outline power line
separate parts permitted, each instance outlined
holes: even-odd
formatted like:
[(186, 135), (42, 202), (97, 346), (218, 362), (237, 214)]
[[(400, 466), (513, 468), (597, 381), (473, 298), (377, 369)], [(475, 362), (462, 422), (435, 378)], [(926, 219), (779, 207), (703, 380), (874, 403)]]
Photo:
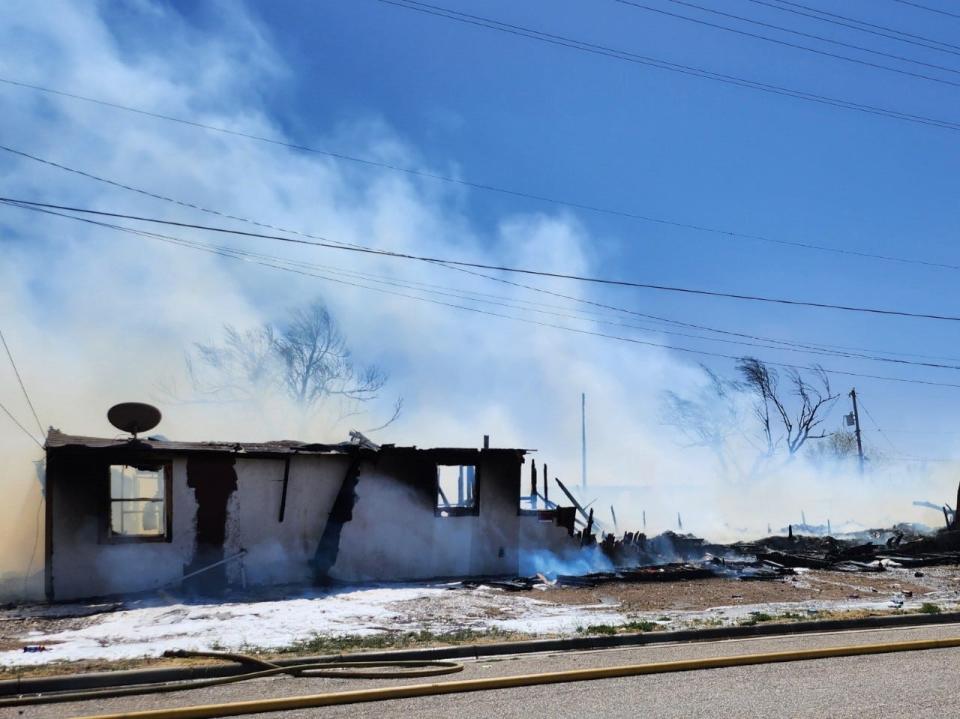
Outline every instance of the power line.
[(921, 319), (956, 322), (960, 321), (960, 316), (837, 304), (718, 291), (555, 272), (419, 255), (373, 248), (336, 244), (325, 238), (321, 241), (315, 241), (163, 219), (32, 201), (0, 196), (0, 202), (16, 206), (45, 208), (198, 230), (321, 247), (331, 249), (433, 263), (569, 280), (602, 285), (628, 287), (658, 291), (792, 306)]
[(899, 3), (942, 15), (960, 19), (960, 14), (958, 14), (944, 10), (908, 0), (893, 0)]
[(24, 425), (20, 423), (12, 413), (0, 402), (0, 408), (15, 425), (22, 431), (36, 444), (43, 449), (43, 444), (35, 437), (32, 434)]
[(377, 0), (382, 3), (467, 24), (478, 26), (539, 41), (625, 61), (737, 86), (856, 111), (953, 130), (960, 130), (959, 123), (864, 104), (725, 74), (655, 58), (527, 28), (412, 0)]
[[(676, 320), (565, 294), (539, 287), (513, 281), (460, 267), (437, 263), (441, 267), (508, 285), (619, 313), (627, 314), (658, 322), (715, 333), (810, 350), (841, 350), (844, 356), (861, 356), (846, 354), (860, 352), (927, 359), (960, 362), (957, 358), (880, 350), (805, 342), (797, 342), (720, 329), (708, 326)], [(8, 147), (0, 145), (0, 150), (118, 188), (194, 210), (290, 234), (321, 240), (326, 238), (308, 233), (262, 222), (163, 195), (100, 176)], [(360, 244), (336, 242), (347, 246), (366, 247)]]
[[(329, 157), (333, 159), (353, 162), (423, 178), (450, 183), (475, 189), (601, 214), (745, 240), (756, 241), (783, 246), (882, 261), (923, 266), (940, 269), (960, 270), (960, 265), (889, 255), (884, 255), (805, 242), (787, 240), (653, 217), (629, 211), (547, 196), (443, 175), (282, 141), (149, 112), (134, 108), (0, 78), (0, 82), (85, 101), (151, 117), (254, 140)], [(7, 146), (0, 146), (0, 150), (53, 167), (140, 194), (230, 219), (246, 222), (270, 229), (279, 229), (272, 225), (256, 222), (157, 194), (71, 167)], [(304, 234), (294, 231), (288, 231), (294, 234)]]
[[(933, 430), (914, 430), (894, 428), (895, 429), (888, 429), (888, 431), (898, 435), (908, 435), (908, 434), (925, 436), (930, 435), (934, 435), (949, 436), (953, 437), (960, 436), (960, 432), (948, 432)], [(877, 431), (875, 430), (865, 430), (868, 431)]]
[[(428, 283), (389, 278), (351, 270), (293, 260), (227, 247), (196, 243), (198, 249), (214, 248), (220, 253), (231, 253), (243, 258), (255, 258), (298, 268), (320, 270), (337, 276), (362, 279), (376, 284), (403, 288), (438, 296), (449, 297), (579, 321), (592, 321), (602, 324), (673, 336), (727, 344), (817, 355), (882, 362), (939, 369), (960, 370), (960, 365), (950, 365), (928, 362), (918, 362), (856, 353), (771, 339), (738, 333), (728, 333), (712, 328), (635, 313), (652, 320), (754, 339), (760, 341), (752, 342), (741, 339), (734, 340), (693, 334), (660, 328), (632, 324), (618, 320), (605, 319), (610, 315), (593, 312), (594, 317), (568, 314), (572, 311), (584, 314), (584, 311), (485, 293), (480, 293)], [(477, 273), (471, 273), (490, 279), (497, 279)], [(117, 230), (121, 226), (104, 225)], [(63, 217), (71, 217), (58, 213), (53, 213)], [(148, 236), (170, 237), (152, 234)], [(181, 240), (187, 244), (191, 241)]]
[[(219, 253), (230, 253), (245, 258), (254, 258), (293, 267), (318, 270), (336, 275), (362, 279), (378, 284), (411, 289), (429, 294), (488, 304), (580, 321), (590, 321), (649, 332), (721, 343), (801, 353), (941, 369), (960, 370), (960, 365), (910, 361), (887, 357), (882, 357), (826, 347), (785, 341), (741, 333), (730, 332), (705, 326), (677, 321), (614, 307), (609, 308), (668, 324), (677, 325), (755, 340), (759, 342), (717, 338), (631, 324), (623, 322), (567, 314), (568, 308), (482, 293), (473, 292), (433, 284), (387, 278), (360, 272), (271, 256), (239, 249), (199, 243), (154, 233), (142, 233), (147, 236), (159, 239), (164, 238), (180, 244), (196, 245), (195, 249), (214, 249)], [(134, 230), (113, 224), (93, 223), (113, 229)], [(57, 216), (79, 220), (76, 216), (53, 212)], [(534, 290), (541, 289), (511, 282), (509, 284)], [(497, 280), (495, 277), (468, 271), (483, 278)], [(28, 206), (13, 205), (27, 209), (35, 209)], [(534, 307), (517, 306), (517, 302)], [(563, 310), (559, 314), (549, 310)], [(462, 270), (455, 266), (447, 269)], [(558, 295), (573, 300), (577, 298)]]
[(1, 329), (0, 332), (0, 338), (14, 372), (27, 403), (37, 424), (41, 437), (45, 434), (43, 426), (38, 417), (37, 413), (26, 388), (5, 338)]
[(895, 452), (899, 451), (896, 446), (887, 434), (883, 431), (866, 406), (863, 402), (862, 395), (858, 395), (859, 407), (863, 409), (876, 429), (884, 438)]
[[(835, 59), (916, 78), (959, 87), (960, 83), (933, 76), (880, 64), (803, 45), (691, 17), (654, 7), (632, 0), (613, 0), (621, 4), (741, 35)], [(954, 73), (960, 73), (958, 70), (835, 40), (804, 32), (709, 8), (682, 0), (666, 0), (669, 2), (741, 21), (869, 53)]]
[(841, 15), (788, 0), (775, 0), (778, 4), (774, 4), (766, 0), (746, 0), (749, 2), (805, 17), (814, 19), (861, 32), (925, 48), (955, 55), (960, 55), (960, 46), (948, 43), (931, 38)]
[[(518, 317), (432, 299), (367, 286), (354, 282), (340, 280), (307, 271), (250, 258), (252, 253), (209, 245), (176, 237), (74, 216), (46, 209), (21, 206), (25, 209), (74, 220), (139, 236), (155, 239), (225, 257), (288, 272), (370, 290), (386, 294), (495, 317), (597, 337), (686, 353), (738, 361), (742, 356), (726, 354), (670, 345), (543, 322), (525, 317)], [(828, 373), (840, 375), (904, 383), (960, 389), (960, 384), (939, 382), (927, 380), (876, 375), (831, 369), (823, 369)], [(767, 365), (797, 370), (809, 369), (809, 367), (787, 363), (767, 361)]]

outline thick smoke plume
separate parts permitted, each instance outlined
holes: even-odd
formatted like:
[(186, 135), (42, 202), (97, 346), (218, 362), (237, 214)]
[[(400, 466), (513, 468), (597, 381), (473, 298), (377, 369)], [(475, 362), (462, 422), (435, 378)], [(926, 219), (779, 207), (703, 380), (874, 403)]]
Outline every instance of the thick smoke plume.
[[(184, 355), (194, 344), (215, 342), (226, 322), (243, 332), (276, 321), (307, 298), (323, 297), (359, 360), (387, 368), (393, 390), (405, 398), (404, 415), (375, 439), (424, 446), (478, 446), (486, 433), (496, 446), (537, 447), (554, 474), (575, 485), (579, 472), (579, 392), (589, 396), (591, 485), (582, 497), (603, 493), (597, 516), (609, 523), (606, 506), (614, 503), (621, 528), (640, 529), (645, 511), (648, 533), (672, 528), (680, 511), (685, 529), (719, 539), (765, 532), (805, 516), (812, 522), (854, 520), (865, 525), (907, 520), (938, 522), (929, 510), (911, 507), (911, 499), (948, 500), (956, 494), (952, 471), (906, 473), (892, 466), (861, 477), (847, 467), (817, 468), (802, 458), (745, 478), (729, 466), (752, 461), (744, 447), (729, 447), (724, 469), (710, 450), (684, 445), (662, 416), (663, 388), (696, 394), (707, 382), (700, 368), (661, 349), (642, 348), (512, 321), (265, 267), (6, 206), (0, 210), (0, 321), (42, 421), (72, 434), (116, 436), (104, 415), (119, 401), (141, 400), (159, 403), (166, 417), (156, 432), (183, 440), (343, 440), (349, 429), (370, 426), (366, 418), (319, 415), (308, 426), (297, 425), (281, 398), (259, 408), (243, 402), (170, 401), (169, 387), (185, 384)], [(456, 188), (154, 120), (62, 98), (3, 87), (4, 141), (13, 147), (178, 199), (348, 243), (587, 274), (603, 263), (602, 245), (569, 214), (553, 210), (505, 215), (490, 228), (478, 229), (462, 210), (471, 198)], [(137, 2), (119, 26), (110, 27), (101, 6), (83, 2), (33, 3), (17, 0), (6, 9), (18, 22), (0, 25), (0, 67), (3, 75), (263, 136), (284, 137), (274, 109), (263, 105), (254, 88), (282, 81), (289, 71), (273, 50), (273, 40), (237, 6), (224, 4), (217, 32), (199, 32), (166, 6)], [(0, 417), (0, 468), (3, 493), (0, 569), (8, 596), (37, 596), (43, 559), (40, 449), (4, 417)], [(5, 154), (0, 159), (2, 194), (250, 229), (246, 224), (205, 215)], [(441, 267), (311, 248), (205, 236), (185, 230), (176, 235), (345, 270), (543, 303), (554, 300)], [(321, 147), (351, 147), (355, 154), (433, 172), (414, 148), (379, 118), (362, 117), (297, 140)], [(0, 369), (0, 400), (26, 422), (30, 418), (9, 366)], [(152, 41), (130, 48), (123, 31), (149, 28)], [(578, 296), (584, 288), (546, 279), (539, 286)], [(393, 398), (384, 398), (369, 417), (390, 416)], [(523, 318), (539, 317), (529, 308), (499, 312)], [(592, 329), (592, 321), (559, 320), (572, 327)]]

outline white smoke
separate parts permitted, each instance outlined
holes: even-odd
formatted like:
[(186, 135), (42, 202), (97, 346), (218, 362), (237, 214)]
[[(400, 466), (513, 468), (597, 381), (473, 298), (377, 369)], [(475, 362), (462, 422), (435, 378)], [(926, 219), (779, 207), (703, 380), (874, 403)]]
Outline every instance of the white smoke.
[[(802, 508), (810, 520), (857, 518), (864, 523), (929, 517), (928, 511), (909, 507), (910, 499), (950, 499), (955, 479), (948, 471), (917, 476), (873, 474), (863, 480), (849, 472), (828, 477), (801, 463), (779, 467), (746, 484), (719, 472), (715, 456), (699, 448), (683, 448), (661, 417), (662, 387), (695, 389), (704, 382), (700, 369), (663, 350), (626, 345), (285, 273), (5, 206), (0, 209), (0, 301), (2, 325), (43, 422), (80, 435), (115, 436), (104, 411), (117, 401), (164, 401), (158, 387), (173, 380), (183, 383), (183, 353), (192, 343), (216, 341), (225, 321), (243, 329), (281, 319), (287, 310), (320, 295), (340, 322), (357, 358), (385, 366), (392, 375), (386, 396), (363, 417), (320, 416), (304, 433), (283, 410), (198, 403), (167, 403), (159, 432), (178, 439), (265, 440), (292, 436), (315, 441), (341, 440), (349, 428), (373, 426), (389, 413), (395, 393), (405, 397), (404, 415), (377, 439), (426, 446), (478, 445), (487, 433), (496, 446), (538, 447), (554, 474), (575, 483), (579, 465), (579, 392), (588, 396), (592, 482), (630, 488), (616, 503), (621, 528), (640, 529), (641, 511), (647, 512), (650, 533), (671, 527), (679, 510), (689, 531), (727, 536), (793, 522)], [(469, 196), (441, 183), (419, 182), (405, 175), (347, 166), (325, 158), (3, 86), (3, 141), (34, 154), (188, 201), (350, 243), (586, 274), (597, 268), (596, 241), (570, 213), (551, 211), (505, 216), (492, 231), (477, 230), (462, 208)], [(0, 24), (0, 74), (254, 134), (284, 137), (273, 111), (258, 99), (256, 87), (283, 80), (289, 70), (272, 50), (272, 40), (238, 6), (224, 5), (217, 33), (196, 31), (172, 10), (144, 1), (133, 6), (125, 22), (151, 29), (131, 48), (122, 27), (110, 26), (103, 7), (78, 1), (37, 4), (18, 0), (5, 8), (18, 21)], [(42, 453), (18, 430), (0, 416), (4, 504), (1, 570), (11, 573), (7, 593), (21, 593), (23, 573), (42, 563), (39, 487), (33, 463)], [(232, 224), (6, 155), (0, 157), (0, 189), (4, 195), (219, 224)], [(541, 302), (554, 300), (430, 265), (222, 237), (211, 241), (302, 261)], [(358, 117), (353, 124), (296, 139), (320, 147), (348, 146), (355, 154), (431, 171), (416, 149), (378, 118)], [(31, 420), (9, 367), (2, 366), (0, 399), (26, 423)], [(577, 297), (586, 290), (557, 280), (536, 283)], [(590, 323), (551, 319), (555, 323), (596, 330)], [(184, 230), (172, 234), (210, 242), (210, 237)], [(536, 312), (498, 311), (537, 320)]]

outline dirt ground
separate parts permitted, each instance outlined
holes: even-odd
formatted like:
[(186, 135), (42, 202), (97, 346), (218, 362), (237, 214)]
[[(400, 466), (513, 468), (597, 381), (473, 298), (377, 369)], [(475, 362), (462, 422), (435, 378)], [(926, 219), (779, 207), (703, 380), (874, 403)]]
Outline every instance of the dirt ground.
[[(748, 581), (720, 577), (685, 581), (636, 583), (611, 583), (593, 587), (556, 587), (519, 593), (522, 597), (560, 605), (609, 608), (631, 620), (657, 620), (656, 626), (643, 627), (641, 632), (698, 626), (741, 623), (770, 604), (768, 622), (811, 617), (800, 609), (813, 603), (819, 619), (924, 611), (919, 605), (930, 603), (944, 611), (956, 611), (960, 605), (960, 567), (929, 567), (918, 571), (896, 567), (881, 573), (850, 573), (810, 569), (778, 580)], [(461, 635), (400, 633), (392, 629), (374, 637), (346, 637), (337, 648), (306, 647), (284, 656), (362, 651), (531, 638), (522, 634), (467, 632)], [(90, 615), (35, 616), (27, 609), (11, 612), (0, 619), (0, 650), (16, 650), (45, 634), (90, 626), (113, 609), (109, 607)], [(0, 668), (0, 677), (54, 674), (66, 671), (84, 671), (207, 663), (202, 659), (145, 658), (115, 661), (90, 660), (34, 666)], [(440, 610), (421, 600), (409, 608), (410, 631), (418, 629), (420, 617)], [(471, 590), (459, 590), (455, 610), (473, 607), (473, 612), (487, 612), (486, 605), (470, 595)], [(637, 623), (616, 628), (604, 627), (609, 631), (637, 631)], [(586, 620), (583, 631), (598, 630)], [(902, 609), (896, 603), (897, 597), (909, 604)], [(271, 651), (260, 651), (264, 658), (276, 655)], [(507, 592), (502, 599), (518, 596)], [(700, 613), (711, 611), (708, 620)]]
[(713, 578), (672, 582), (626, 583), (611, 583), (593, 587), (556, 587), (543, 592), (537, 598), (560, 604), (619, 604), (627, 613), (657, 611), (689, 611), (704, 610), (719, 606), (744, 605), (820, 600), (827, 601), (883, 598), (911, 592), (915, 598), (952, 591), (960, 591), (960, 571), (943, 568), (930, 568), (921, 571), (923, 577), (914, 577), (914, 570), (894, 569), (880, 573), (851, 573), (821, 570), (811, 570), (778, 580), (758, 581), (742, 581), (724, 578)]

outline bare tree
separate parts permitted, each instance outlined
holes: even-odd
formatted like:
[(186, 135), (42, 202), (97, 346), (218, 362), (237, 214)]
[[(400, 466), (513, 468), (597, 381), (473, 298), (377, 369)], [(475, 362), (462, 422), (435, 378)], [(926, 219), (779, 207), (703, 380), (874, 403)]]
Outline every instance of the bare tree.
[(698, 393), (698, 397), (692, 398), (683, 396), (671, 390), (665, 392), (666, 406), (664, 414), (665, 422), (677, 428), (684, 437), (688, 446), (703, 446), (717, 451), (721, 450), (730, 434), (736, 429), (736, 409), (730, 395), (737, 390), (737, 385), (720, 377), (706, 366), (700, 365), (710, 381)]
[(195, 343), (196, 359), (188, 353), (185, 359), (188, 373), (194, 390), (207, 398), (215, 400), (238, 401), (250, 400), (275, 386), (282, 373), (276, 357), (276, 337), (274, 328), (269, 325), (241, 332), (227, 323), (223, 328), (224, 340), (222, 345)]
[(681, 443), (684, 447), (702, 447), (712, 451), (723, 472), (731, 472), (737, 476), (744, 476), (744, 469), (739, 465), (737, 453), (728, 451), (732, 435), (742, 435), (740, 404), (735, 396), (741, 391), (737, 382), (722, 378), (705, 365), (700, 365), (708, 380), (693, 396), (680, 394), (671, 390), (664, 392), (665, 403), (662, 415), (664, 423), (675, 427), (683, 439)]
[[(819, 439), (828, 435), (815, 432), (823, 422), (826, 412), (839, 396), (831, 390), (829, 376), (821, 366), (812, 366), (809, 371), (815, 379), (809, 380), (796, 369), (788, 370), (787, 375), (791, 389), (787, 392), (795, 397), (795, 402), (790, 402), (788, 394), (779, 390), (779, 373), (756, 358), (745, 357), (738, 362), (737, 369), (742, 379), (742, 387), (755, 396), (755, 412), (761, 426), (761, 432), (766, 442), (768, 455), (772, 456), (781, 442), (785, 444), (789, 456), (794, 456), (809, 439)], [(774, 429), (775, 419), (777, 424), (782, 430)]]
[(289, 321), (279, 329), (273, 346), (284, 364), (283, 381), (290, 398), (304, 409), (310, 409), (321, 397), (340, 396), (361, 402), (374, 399), (387, 381), (387, 374), (376, 365), (360, 366), (355, 365), (345, 339), (336, 322), (322, 302), (316, 302), (295, 311)]
[[(344, 335), (335, 319), (322, 302), (316, 301), (292, 312), (286, 321), (241, 332), (230, 325), (225, 325), (223, 342), (219, 344), (195, 344), (193, 355), (187, 355), (187, 368), (195, 391), (208, 399), (220, 401), (256, 400), (268, 393), (282, 392), (307, 415), (314, 411), (327, 399), (338, 399), (342, 418), (358, 413), (357, 406), (377, 398), (388, 380), (388, 374), (377, 365), (360, 365), (355, 362)], [(392, 417), (375, 429), (381, 429), (394, 421), (400, 414), (402, 398), (394, 403)]]
[(816, 442), (808, 451), (811, 457), (816, 460), (842, 460), (854, 458), (858, 453), (857, 443), (855, 433), (848, 431), (836, 431), (826, 436), (823, 442)]
[[(664, 392), (664, 421), (677, 429), (683, 445), (705, 447), (713, 452), (724, 471), (740, 477), (752, 477), (771, 459), (782, 451), (791, 459), (810, 440), (830, 436), (819, 430), (828, 410), (838, 396), (832, 391), (826, 371), (819, 367), (813, 367), (805, 374), (795, 370), (785, 373), (787, 388), (781, 387), (781, 374), (756, 358), (744, 357), (737, 362), (737, 379), (724, 379), (703, 365), (708, 382), (693, 393)], [(759, 432), (747, 429), (751, 410), (757, 421)], [(746, 464), (741, 461), (752, 457)]]

